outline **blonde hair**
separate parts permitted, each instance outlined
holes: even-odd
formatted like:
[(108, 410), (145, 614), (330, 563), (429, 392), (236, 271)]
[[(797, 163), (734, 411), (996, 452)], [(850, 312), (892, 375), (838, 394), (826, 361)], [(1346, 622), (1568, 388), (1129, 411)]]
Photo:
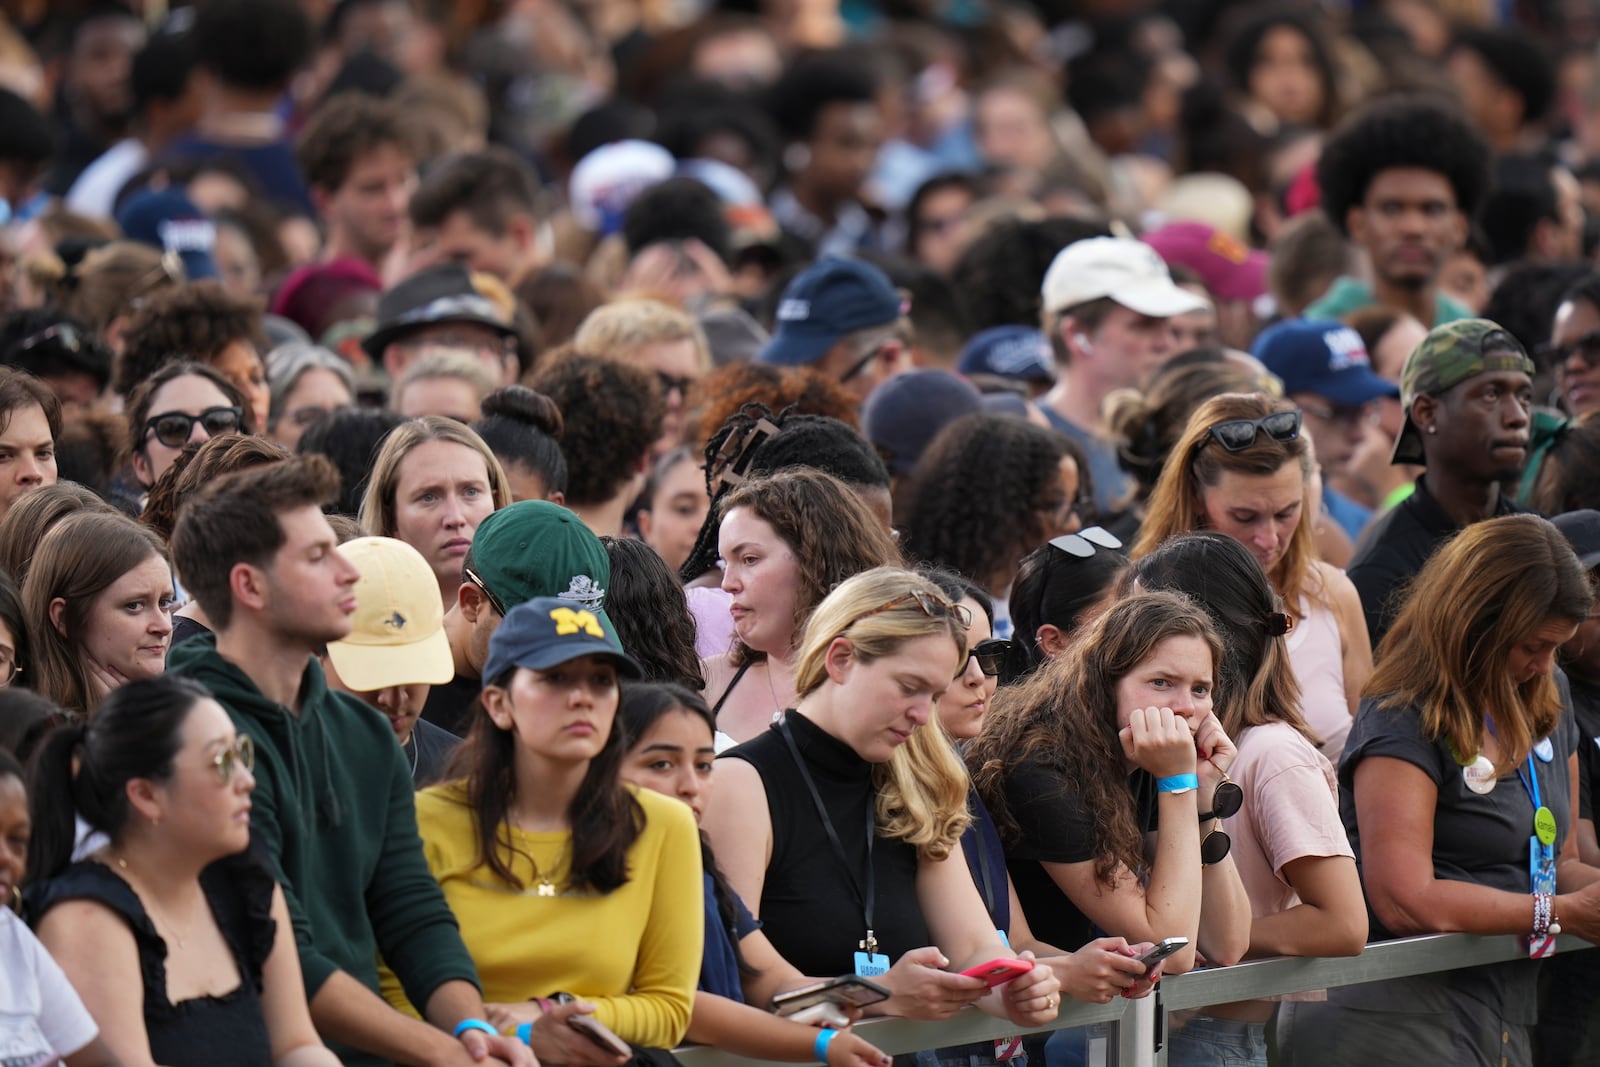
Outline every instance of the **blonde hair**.
[(391, 399), (392, 405), (396, 406), (407, 388), (418, 381), (433, 379), (450, 378), (466, 381), (476, 392), (480, 401), (497, 387), (499, 383), (476, 355), (468, 350), (448, 347), (434, 347), (426, 350), (407, 367), (394, 386)]
[[(912, 595), (949, 606), (950, 602), (935, 583), (900, 567), (880, 566), (842, 581), (815, 609), (805, 627), (799, 645), (795, 690), (801, 699), (831, 683), (825, 667), (829, 649), (837, 638), (849, 640), (855, 660), (866, 664), (897, 653), (906, 642), (925, 636), (944, 635), (951, 637), (963, 663), (967, 655), (966, 631), (953, 613), (929, 616)], [(877, 765), (873, 772), (879, 833), (888, 839), (904, 841), (916, 848), (920, 857), (937, 861), (946, 858), (972, 819), (967, 807), (968, 777), (953, 744), (934, 713), (929, 723), (915, 730), (888, 763)], [(887, 610), (878, 610), (904, 596), (905, 602)]]
[(646, 345), (687, 340), (693, 344), (700, 373), (704, 374), (712, 368), (709, 344), (699, 323), (688, 314), (659, 300), (644, 298), (616, 300), (596, 308), (579, 325), (572, 342), (574, 351), (579, 354), (632, 362), (638, 350)]
[(1407, 591), (1405, 603), (1376, 651), (1376, 667), (1364, 690), (1385, 710), (1418, 709), (1424, 736), (1449, 743), (1458, 761), (1470, 761), (1480, 749), (1487, 722), (1492, 722), (1501, 750), (1495, 773), (1504, 774), (1524, 761), (1536, 741), (1549, 735), (1557, 726), (1563, 705), (1553, 678), (1543, 674), (1520, 686), (1509, 674), (1509, 653), (1549, 621), (1582, 623), (1594, 601), (1589, 579), (1564, 537), (1547, 521), (1534, 515), (1514, 515), (1471, 524), (1432, 555)]
[(512, 501), (512, 490), (502, 465), (484, 441), (469, 427), (445, 416), (423, 416), (400, 424), (386, 436), (374, 462), (358, 519), (360, 526), (374, 536), (396, 537), (396, 513), (395, 500), (401, 464), (406, 456), (419, 445), (434, 441), (460, 444), (476, 452), (485, 462), (494, 511), (506, 506)]
[(1169, 537), (1209, 527), (1202, 500), (1203, 489), (1217, 485), (1225, 471), (1255, 477), (1275, 474), (1290, 462), (1298, 463), (1303, 476), (1302, 513), (1283, 555), (1269, 577), (1291, 613), (1300, 614), (1303, 597), (1326, 604), (1325, 586), (1315, 568), (1315, 550), (1309, 506), (1311, 463), (1308, 440), (1304, 432), (1290, 441), (1279, 441), (1260, 430), (1251, 445), (1235, 453), (1210, 440), (1210, 428), (1231, 420), (1257, 420), (1271, 414), (1295, 409), (1291, 403), (1262, 393), (1218, 395), (1196, 408), (1178, 442), (1171, 452), (1149, 497), (1147, 515), (1131, 554), (1133, 561), (1148, 555)]
[(62, 310), (97, 330), (103, 331), (119, 316), (131, 313), (134, 302), (158, 290), (179, 286), (186, 281), (181, 261), (164, 255), (160, 250), (130, 241), (116, 241), (86, 253), (82, 261), (62, 279)]

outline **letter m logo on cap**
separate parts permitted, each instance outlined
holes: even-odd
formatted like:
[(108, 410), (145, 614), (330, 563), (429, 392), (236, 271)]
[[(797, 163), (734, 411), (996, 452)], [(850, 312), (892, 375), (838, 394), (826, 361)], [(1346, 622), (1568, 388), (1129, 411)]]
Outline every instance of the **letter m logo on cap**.
[(549, 616), (556, 625), (556, 635), (563, 636), (576, 634), (581, 631), (597, 638), (605, 638), (605, 632), (594, 615), (590, 611), (566, 608), (556, 608), (551, 611)]

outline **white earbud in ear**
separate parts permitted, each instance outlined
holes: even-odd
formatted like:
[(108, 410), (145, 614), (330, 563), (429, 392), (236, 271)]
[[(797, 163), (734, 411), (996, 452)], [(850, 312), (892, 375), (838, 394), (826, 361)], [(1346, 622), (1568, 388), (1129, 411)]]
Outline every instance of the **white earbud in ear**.
[(1093, 353), (1093, 346), (1085, 332), (1079, 331), (1074, 333), (1074, 340), (1082, 351), (1086, 353)]

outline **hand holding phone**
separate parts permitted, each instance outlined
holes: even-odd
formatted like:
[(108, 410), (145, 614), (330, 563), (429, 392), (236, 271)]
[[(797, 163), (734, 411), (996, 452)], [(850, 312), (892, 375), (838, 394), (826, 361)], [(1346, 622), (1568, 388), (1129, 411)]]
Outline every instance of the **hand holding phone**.
[(606, 1026), (589, 1015), (576, 1014), (568, 1017), (567, 1025), (601, 1050), (613, 1056), (618, 1056), (631, 1059), (633, 1054), (631, 1047)]
[(819, 1005), (833, 1005), (837, 1009), (857, 1009), (889, 999), (892, 994), (888, 988), (854, 974), (824, 980), (776, 995), (773, 999), (773, 1009), (779, 1016), (794, 1017), (801, 1012)]
[(1001, 985), (1033, 970), (1034, 966), (1033, 961), (1010, 958), (997, 958), (959, 972), (963, 976), (976, 978), (982, 980), (991, 988)]
[(1137, 961), (1146, 967), (1146, 978), (1150, 977), (1156, 967), (1160, 962), (1184, 948), (1189, 944), (1189, 938), (1181, 936), (1167, 938), (1157, 943)]

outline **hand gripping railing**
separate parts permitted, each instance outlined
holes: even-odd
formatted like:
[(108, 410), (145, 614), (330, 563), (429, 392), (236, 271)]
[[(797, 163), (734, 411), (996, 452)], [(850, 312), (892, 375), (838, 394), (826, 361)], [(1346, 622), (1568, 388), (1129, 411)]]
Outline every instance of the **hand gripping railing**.
[[(856, 1030), (886, 1053), (895, 1054), (974, 1043), (1010, 1035), (1061, 1030), (1097, 1023), (1112, 1024), (1104, 1063), (1124, 1067), (1165, 1064), (1165, 1053), (1154, 1051), (1155, 1012), (1170, 1012), (1281, 994), (1352, 985), (1526, 958), (1525, 942), (1519, 937), (1448, 934), (1422, 936), (1369, 944), (1360, 956), (1337, 958), (1273, 958), (1167, 977), (1160, 984), (1160, 997), (1136, 1001), (1117, 999), (1103, 1006), (1064, 999), (1058, 1017), (1047, 1026), (1024, 1030), (971, 1008), (942, 1023), (885, 1018), (860, 1022)], [(674, 1052), (684, 1067), (737, 1067), (764, 1062), (694, 1045)], [(1565, 934), (1558, 939), (1556, 951), (1563, 952), (1594, 947), (1590, 943)]]

